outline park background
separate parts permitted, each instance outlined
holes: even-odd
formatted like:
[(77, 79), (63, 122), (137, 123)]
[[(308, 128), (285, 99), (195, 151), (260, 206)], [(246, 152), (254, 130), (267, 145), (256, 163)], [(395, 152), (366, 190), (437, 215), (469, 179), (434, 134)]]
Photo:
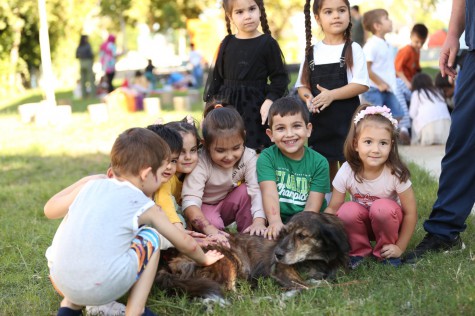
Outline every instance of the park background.
[[(112, 109), (106, 121), (93, 121), (86, 108), (96, 99), (72, 99), (72, 91), (78, 76), (78, 63), (74, 56), (81, 32), (89, 33), (97, 57), (98, 45), (109, 32), (118, 34), (119, 47), (129, 50), (121, 62), (154, 57), (158, 66), (168, 55), (174, 63), (164, 65), (162, 70), (182, 64), (188, 57), (188, 45), (194, 36), (208, 34), (198, 48), (211, 57), (225, 31), (223, 14), (216, 1), (170, 1), (160, 0), (136, 1), (122, 0), (80, 1), (46, 0), (54, 80), (44, 84), (54, 88), (57, 101), (71, 102), (72, 114), (67, 120), (22, 121), (18, 111), (20, 105), (45, 99), (41, 87), (28, 88), (28, 83), (41, 83), (38, 9), (36, 1), (5, 0), (0, 3), (0, 247), (0, 315), (55, 315), (61, 299), (49, 282), (45, 253), (60, 222), (46, 219), (42, 207), (52, 195), (85, 175), (105, 172), (109, 159), (108, 154), (113, 142), (119, 133), (132, 126), (146, 126), (158, 120), (165, 121), (179, 119), (190, 113), (199, 120), (202, 115), (202, 102), (195, 102), (189, 111), (177, 110), (170, 104), (163, 104), (161, 112), (153, 115), (145, 111), (131, 112)], [(245, 282), (239, 282), (237, 292), (228, 294), (229, 306), (210, 306), (182, 297), (170, 298), (154, 287), (147, 304), (158, 315), (307, 315), (475, 315), (475, 258), (471, 242), (475, 237), (473, 217), (467, 221), (468, 227), (462, 236), (468, 248), (459, 253), (430, 255), (414, 266), (405, 265), (399, 269), (370, 262), (363, 269), (340, 275), (335, 283), (322, 283), (294, 297), (286, 297), (273, 281), (260, 279), (255, 289)], [(396, 43), (398, 37), (403, 44), (408, 43), (410, 26), (418, 21), (427, 24), (431, 34), (447, 27), (450, 8), (449, 1), (376, 1), (352, 1), (360, 6), (362, 12), (378, 7), (386, 8), (394, 22), (394, 32), (387, 38)], [(302, 1), (277, 0), (266, 2), (272, 32), (282, 46), (289, 63), (299, 63), (303, 44)], [(409, 163), (418, 205), (418, 224), (409, 248), (413, 247), (424, 237), (422, 222), (428, 215), (437, 193), (437, 179), (415, 164)], [(148, 30), (151, 38), (160, 38), (164, 41), (143, 57), (138, 53), (140, 29)], [(435, 73), (437, 51), (424, 46), (424, 71)], [(212, 23), (203, 34), (191, 26), (207, 22)], [(124, 63), (123, 75), (133, 69)], [(24, 75), (26, 87), (22, 85), (20, 72)], [(179, 91), (173, 94), (179, 96), (188, 92)], [(321, 36), (315, 27), (315, 37)]]
[[(0, 97), (23, 92), (25, 88), (47, 86), (57, 89), (68, 87), (73, 88), (79, 76), (78, 63), (74, 54), (81, 34), (88, 34), (96, 59), (95, 69), (99, 79), (100, 69), (98, 61), (99, 46), (109, 33), (116, 34), (119, 51), (127, 52), (118, 60), (117, 67), (118, 72), (137, 69), (144, 69), (148, 58), (152, 59), (158, 71), (167, 71), (171, 68), (181, 66), (188, 60), (189, 46), (190, 42), (194, 42), (197, 50), (201, 51), (206, 60), (211, 62), (217, 47), (225, 35), (224, 13), (219, 0), (179, 0), (175, 1), (161, 0), (143, 0), (139, 1), (123, 0), (87, 0), (81, 1), (67, 0), (5, 0), (0, 5)], [(379, 7), (387, 9), (393, 22), (393, 32), (386, 37), (396, 49), (409, 42), (409, 33), (413, 23), (424, 23), (429, 27), (430, 35), (434, 35), (447, 27), (450, 10), (450, 0), (417, 0), (413, 1), (393, 0), (382, 0), (366, 1), (356, 0), (349, 3), (359, 5), (362, 13), (368, 10)], [(265, 2), (270, 28), (274, 37), (278, 40), (289, 64), (300, 63), (305, 45), (305, 39), (303, 9), (304, 0), (277, 0)], [(38, 6), (41, 2), (46, 5), (46, 16), (53, 69), (53, 77), (42, 82), (43, 74), (39, 41), (40, 27), (40, 16)], [(433, 61), (437, 54), (428, 49), (427, 42), (422, 54), (422, 60)], [(312, 20), (315, 39), (321, 38), (321, 32)]]

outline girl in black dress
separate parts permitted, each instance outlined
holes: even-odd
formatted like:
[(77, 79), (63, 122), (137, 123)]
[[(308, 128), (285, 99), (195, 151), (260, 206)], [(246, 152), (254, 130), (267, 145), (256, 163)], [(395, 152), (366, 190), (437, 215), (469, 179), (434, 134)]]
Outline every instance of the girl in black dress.
[[(271, 142), (265, 132), (268, 111), (273, 101), (287, 94), (287, 87), (290, 81), (286, 70), (284, 58), (277, 41), (271, 37), (264, 7), (263, 0), (223, 0), (223, 5), (226, 15), (226, 22), (228, 34), (220, 44), (216, 59), (210, 71), (204, 93), (204, 101), (208, 102), (213, 100), (234, 106), (243, 118), (246, 131), (246, 146), (259, 151), (269, 146)], [(236, 26), (237, 33), (232, 35), (231, 22)], [(257, 28), (262, 25), (263, 35)]]

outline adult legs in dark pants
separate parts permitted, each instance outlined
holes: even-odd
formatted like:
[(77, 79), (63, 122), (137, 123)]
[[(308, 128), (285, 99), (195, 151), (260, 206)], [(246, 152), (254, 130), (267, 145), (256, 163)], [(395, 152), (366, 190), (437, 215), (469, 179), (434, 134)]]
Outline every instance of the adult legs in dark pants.
[(439, 182), (438, 196), (430, 216), (423, 224), (427, 234), (422, 242), (417, 246), (415, 250), (406, 256), (406, 261), (414, 261), (428, 251), (441, 251), (456, 248), (463, 248), (463, 244), (459, 235), (466, 227), (465, 221), (470, 214), (475, 202), (475, 166), (473, 162), (473, 155), (475, 151), (475, 127), (472, 122), (475, 115), (475, 94), (473, 94), (475, 79), (475, 52), (471, 51), (467, 56), (463, 69), (459, 74), (457, 92), (455, 96), (455, 107), (452, 113), (452, 120), (449, 137), (447, 142), (445, 155), (442, 160), (442, 169)]
[(475, 114), (475, 96), (473, 92), (475, 80), (475, 52), (470, 52), (466, 71), (461, 71), (459, 75), (459, 90), (455, 97), (456, 108), (452, 113), (452, 120), (450, 132), (446, 147), (446, 152), (442, 162), (442, 172), (439, 181), (438, 197), (428, 220), (424, 223), (424, 227), (427, 232), (439, 235), (448, 240), (453, 240), (466, 228), (465, 221), (469, 215), (475, 202), (475, 166), (473, 162), (473, 155), (475, 151), (475, 127), (472, 119)]
[(114, 88), (112, 84), (113, 78), (114, 80), (115, 72), (110, 72), (112, 73), (106, 73), (107, 82), (108, 86), (108, 91), (109, 93), (113, 91), (114, 89)]

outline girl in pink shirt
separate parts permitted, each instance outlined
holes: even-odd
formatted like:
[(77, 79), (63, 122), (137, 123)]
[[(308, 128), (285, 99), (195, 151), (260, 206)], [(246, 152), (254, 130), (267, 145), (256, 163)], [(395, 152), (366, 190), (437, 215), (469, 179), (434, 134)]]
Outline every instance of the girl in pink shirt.
[(224, 107), (220, 104), (216, 105), (211, 104), (205, 109), (204, 118), (202, 123), (203, 149), (200, 153), (197, 165), (189, 175), (185, 178), (182, 191), (182, 207), (184, 211), (184, 216), (194, 229), (224, 244), (228, 246), (227, 235), (224, 228), (235, 221), (239, 232), (261, 235), (265, 232), (265, 214), (263, 210), (261, 194), (257, 180), (256, 165), (257, 157), (256, 152), (252, 149), (245, 147), (245, 136), (244, 123), (238, 112), (231, 107)]
[[(350, 255), (350, 268), (356, 268), (364, 259), (372, 254), (377, 260), (396, 267), (401, 265), (401, 255), (405, 251), (414, 231), (417, 218), (416, 203), (408, 169), (400, 159), (397, 146), (397, 121), (393, 118), (389, 108), (385, 106), (371, 106), (364, 104), (356, 110), (350, 130), (345, 142), (344, 151), (346, 161), (339, 170), (333, 182), (333, 194), (329, 205), (325, 212), (335, 214), (344, 222), (351, 248)], [(347, 191), (351, 196), (351, 201), (345, 203), (345, 195)], [(377, 241), (373, 248), (370, 241)]]

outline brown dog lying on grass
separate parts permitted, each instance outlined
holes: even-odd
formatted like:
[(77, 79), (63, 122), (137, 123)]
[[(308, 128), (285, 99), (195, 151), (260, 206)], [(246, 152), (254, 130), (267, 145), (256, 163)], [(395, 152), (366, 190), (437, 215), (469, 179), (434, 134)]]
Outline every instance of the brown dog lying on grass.
[(222, 289), (229, 290), (235, 290), (236, 280), (241, 279), (252, 281), (260, 277), (272, 277), (283, 287), (287, 289), (300, 289), (308, 287), (303, 277), (319, 280), (326, 279), (334, 279), (339, 268), (347, 269), (348, 263), (348, 255), (350, 248), (343, 225), (335, 215), (304, 211), (293, 216), (281, 232), (277, 241), (271, 241), (259, 236), (253, 236), (246, 234), (234, 234), (229, 238), (230, 248), (215, 245), (206, 248), (211, 249), (218, 249), (225, 257), (209, 267), (198, 267), (191, 259), (178, 253), (168, 254), (168, 267), (160, 268), (155, 281), (159, 288), (170, 293), (185, 293), (191, 297), (213, 298), (223, 296)]

